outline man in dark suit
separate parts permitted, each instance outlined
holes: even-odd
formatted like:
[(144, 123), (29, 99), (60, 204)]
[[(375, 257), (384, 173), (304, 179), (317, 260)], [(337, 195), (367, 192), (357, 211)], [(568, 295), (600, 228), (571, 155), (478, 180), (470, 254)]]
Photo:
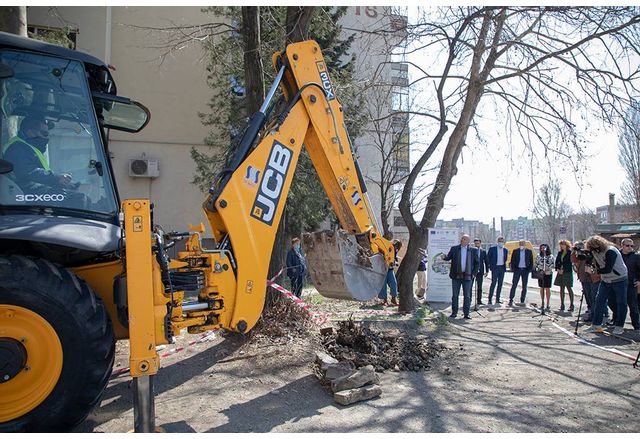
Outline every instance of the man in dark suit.
[(504, 276), (506, 271), (506, 262), (508, 258), (508, 250), (504, 246), (504, 237), (500, 236), (497, 240), (497, 246), (491, 246), (487, 254), (488, 264), (491, 271), (492, 278), (489, 293), (488, 304), (491, 305), (494, 292), (497, 284), (496, 299), (495, 303), (498, 304), (502, 303), (500, 299)]
[(477, 272), (479, 263), (478, 256), (478, 252), (469, 246), (470, 238), (466, 234), (461, 237), (460, 245), (452, 246), (447, 255), (441, 258), (446, 261), (451, 261), (451, 268), (448, 276), (452, 279), (452, 311), (451, 318), (456, 318), (459, 306), (459, 298), (460, 286), (463, 290), (463, 311), (465, 319), (471, 319), (470, 313), (471, 299), (471, 289), (474, 276)]
[(513, 301), (518, 283), (519, 279), (522, 278), (522, 290), (520, 298), (520, 302), (522, 305), (525, 301), (529, 274), (532, 270), (533, 266), (533, 254), (531, 250), (525, 247), (525, 240), (519, 240), (519, 248), (513, 251), (510, 262), (510, 267), (513, 272), (513, 277), (512, 286), (510, 291), (509, 306), (513, 306)]
[(483, 304), (482, 299), (482, 293), (483, 275), (485, 278), (488, 274), (489, 268), (487, 257), (487, 252), (481, 248), (481, 239), (475, 237), (474, 241), (474, 245), (477, 250), (478, 254), (479, 262), (479, 266), (478, 271), (475, 277), (476, 286), (476, 290), (477, 304)]

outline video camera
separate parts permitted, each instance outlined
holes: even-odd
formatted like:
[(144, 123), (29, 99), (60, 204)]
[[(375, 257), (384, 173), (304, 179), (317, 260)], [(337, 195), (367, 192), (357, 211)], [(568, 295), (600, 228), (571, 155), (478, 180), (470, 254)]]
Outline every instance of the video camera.
[(593, 254), (590, 250), (586, 250), (575, 247), (574, 248), (574, 252), (575, 250), (578, 259), (581, 260), (585, 261), (585, 264), (590, 265), (592, 265), (593, 261)]

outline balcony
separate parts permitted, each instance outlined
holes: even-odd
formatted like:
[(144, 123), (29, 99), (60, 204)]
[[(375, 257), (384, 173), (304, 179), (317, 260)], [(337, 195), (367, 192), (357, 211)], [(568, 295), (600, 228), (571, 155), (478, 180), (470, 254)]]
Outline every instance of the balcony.
[(407, 37), (407, 28), (408, 20), (406, 16), (393, 14), (389, 16), (390, 22), (390, 27), (396, 36), (403, 40)]

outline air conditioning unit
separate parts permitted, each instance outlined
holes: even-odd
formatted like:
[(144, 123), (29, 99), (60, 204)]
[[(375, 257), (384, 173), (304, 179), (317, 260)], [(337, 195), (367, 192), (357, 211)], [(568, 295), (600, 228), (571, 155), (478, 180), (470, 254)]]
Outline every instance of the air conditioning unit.
[(129, 159), (129, 177), (139, 177), (152, 178), (159, 177), (160, 174), (159, 169), (158, 160), (154, 159), (140, 158), (136, 159)]

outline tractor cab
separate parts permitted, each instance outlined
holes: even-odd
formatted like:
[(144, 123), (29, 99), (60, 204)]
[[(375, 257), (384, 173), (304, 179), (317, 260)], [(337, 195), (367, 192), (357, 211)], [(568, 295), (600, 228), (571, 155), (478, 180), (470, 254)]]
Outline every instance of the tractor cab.
[(115, 251), (121, 236), (118, 222), (119, 200), (107, 149), (107, 128), (137, 133), (148, 123), (150, 115), (147, 109), (140, 104), (116, 95), (116, 88), (107, 66), (97, 59), (82, 53), (0, 32), (0, 159), (0, 241), (21, 253), (41, 255), (59, 254), (58, 263), (84, 262), (98, 255)]

